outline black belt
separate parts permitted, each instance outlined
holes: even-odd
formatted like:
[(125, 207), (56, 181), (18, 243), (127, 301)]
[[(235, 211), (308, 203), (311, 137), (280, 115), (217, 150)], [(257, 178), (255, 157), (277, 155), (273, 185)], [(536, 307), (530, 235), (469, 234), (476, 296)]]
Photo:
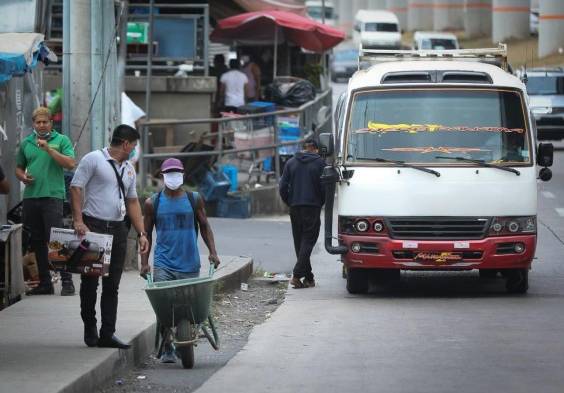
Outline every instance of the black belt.
[(100, 225), (106, 227), (107, 229), (118, 228), (124, 225), (126, 225), (125, 224), (124, 220), (116, 221), (102, 220), (91, 216), (85, 215), (83, 215), (83, 218), (87, 221), (89, 221), (97, 225)]

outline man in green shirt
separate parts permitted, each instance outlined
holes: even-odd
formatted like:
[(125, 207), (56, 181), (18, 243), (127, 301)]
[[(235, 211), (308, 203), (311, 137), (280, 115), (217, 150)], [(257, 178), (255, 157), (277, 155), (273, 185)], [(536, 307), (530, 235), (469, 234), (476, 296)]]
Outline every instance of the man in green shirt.
[[(16, 158), (16, 177), (25, 184), (23, 207), (24, 224), (31, 231), (31, 246), (36, 256), (40, 282), (38, 286), (32, 290), (28, 294), (38, 295), (54, 293), (48, 266), (48, 243), (50, 235), (51, 227), (62, 227), (63, 211), (63, 203), (65, 196), (65, 186), (63, 168), (71, 170), (75, 167), (74, 150), (68, 137), (52, 129), (51, 115), (48, 109), (44, 107), (35, 108), (32, 116), (34, 130), (30, 135), (22, 140)], [(61, 295), (73, 295), (75, 291), (70, 273), (61, 273), (62, 281)]]

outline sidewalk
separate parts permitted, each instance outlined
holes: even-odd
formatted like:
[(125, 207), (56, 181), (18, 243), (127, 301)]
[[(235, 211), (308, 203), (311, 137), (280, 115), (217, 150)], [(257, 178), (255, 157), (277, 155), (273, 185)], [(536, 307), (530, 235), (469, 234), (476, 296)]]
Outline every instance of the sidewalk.
[[(123, 274), (120, 286), (119, 303), (116, 335), (123, 340), (132, 344), (132, 348), (128, 350), (93, 348), (86, 347), (83, 341), (83, 326), (80, 317), (78, 294), (71, 297), (62, 297), (58, 295), (28, 297), (0, 312), (0, 393), (26, 393), (91, 392), (96, 387), (110, 379), (119, 369), (139, 362), (153, 350), (154, 341), (155, 315), (146, 296), (143, 291), (144, 281), (135, 270)], [(215, 274), (215, 278), (221, 282), (220, 287), (224, 289), (240, 285), (241, 279), (246, 279), (252, 270), (252, 260), (248, 258), (227, 256), (220, 256), (222, 264)], [(208, 263), (202, 262), (202, 274), (208, 274)], [(75, 284), (78, 293), (79, 285), (78, 276), (74, 275)]]

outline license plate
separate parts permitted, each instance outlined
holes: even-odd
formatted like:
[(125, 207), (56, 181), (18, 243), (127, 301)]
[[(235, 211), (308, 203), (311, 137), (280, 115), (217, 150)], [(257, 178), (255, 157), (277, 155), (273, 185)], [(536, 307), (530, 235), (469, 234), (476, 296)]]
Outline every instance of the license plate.
[(422, 262), (447, 263), (452, 263), (459, 262), (463, 260), (462, 253), (446, 252), (433, 252), (423, 251), (417, 253), (414, 258), (415, 261)]

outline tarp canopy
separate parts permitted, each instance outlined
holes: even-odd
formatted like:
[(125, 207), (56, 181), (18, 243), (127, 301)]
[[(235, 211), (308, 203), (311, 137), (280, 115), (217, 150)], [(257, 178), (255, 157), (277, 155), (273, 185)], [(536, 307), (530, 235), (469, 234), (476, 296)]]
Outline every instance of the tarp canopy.
[(4, 33), (0, 35), (0, 84), (9, 80), (14, 76), (20, 76), (36, 67), (38, 61), (46, 62), (57, 62), (57, 56), (48, 49), (44, 44), (44, 35), (36, 33)]
[(249, 45), (262, 44), (277, 44), (285, 42), (290, 42), (309, 51), (320, 53), (332, 48), (345, 39), (345, 32), (318, 22), (310, 18), (283, 11), (270, 10), (245, 13), (226, 18), (219, 21), (217, 26), (210, 36), (211, 41), (229, 44), (237, 43)]

